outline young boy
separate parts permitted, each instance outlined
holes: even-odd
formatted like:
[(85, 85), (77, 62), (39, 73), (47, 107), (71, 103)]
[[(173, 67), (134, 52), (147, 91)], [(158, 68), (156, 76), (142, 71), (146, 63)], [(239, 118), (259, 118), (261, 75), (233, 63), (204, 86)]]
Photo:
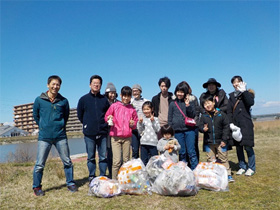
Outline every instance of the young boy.
[(235, 182), (231, 175), (231, 170), (228, 161), (228, 155), (227, 150), (229, 131), (230, 133), (228, 119), (225, 113), (215, 108), (215, 104), (213, 96), (205, 96), (202, 101), (205, 111), (201, 116), (199, 124), (199, 131), (204, 133), (204, 149), (207, 153), (207, 162), (216, 161), (216, 157), (218, 158), (218, 162), (222, 163), (227, 169), (228, 177), (228, 182)]
[(130, 157), (130, 147), (132, 134), (132, 130), (136, 128), (138, 119), (136, 111), (130, 103), (132, 95), (132, 90), (129, 86), (124, 86), (121, 90), (121, 101), (112, 104), (108, 110), (105, 115), (105, 121), (108, 122), (108, 120), (113, 121), (110, 131), (109, 135), (111, 136), (111, 140), (113, 156), (112, 175), (112, 179), (117, 179), (118, 172), (122, 162), (120, 161), (127, 162)]

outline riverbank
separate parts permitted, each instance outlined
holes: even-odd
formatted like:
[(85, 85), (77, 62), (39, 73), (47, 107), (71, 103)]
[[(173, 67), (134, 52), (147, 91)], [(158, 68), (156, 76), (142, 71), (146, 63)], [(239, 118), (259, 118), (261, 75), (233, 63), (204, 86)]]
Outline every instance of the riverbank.
[[(37, 141), (38, 137), (39, 136), (16, 136), (14, 137), (6, 137), (0, 138), (0, 145), (10, 144), (25, 143)], [(77, 138), (83, 138), (83, 133), (77, 132), (68, 132), (67, 135), (68, 139)]]

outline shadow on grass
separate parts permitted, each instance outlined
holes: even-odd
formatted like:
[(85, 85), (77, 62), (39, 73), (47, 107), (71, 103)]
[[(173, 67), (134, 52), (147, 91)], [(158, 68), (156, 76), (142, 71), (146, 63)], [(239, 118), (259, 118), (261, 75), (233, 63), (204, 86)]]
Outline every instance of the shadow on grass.
[[(88, 183), (88, 177), (83, 177), (85, 178), (75, 180), (76, 186), (79, 188)], [(52, 188), (48, 188), (44, 190), (46, 192), (55, 190), (59, 190), (66, 187), (66, 184), (63, 184), (63, 185), (51, 187)]]

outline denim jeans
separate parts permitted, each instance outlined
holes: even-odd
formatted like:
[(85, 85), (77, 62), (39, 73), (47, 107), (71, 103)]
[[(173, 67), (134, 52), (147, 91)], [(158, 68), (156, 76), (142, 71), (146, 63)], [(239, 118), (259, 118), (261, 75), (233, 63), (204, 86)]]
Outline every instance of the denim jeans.
[(191, 164), (191, 168), (193, 171), (196, 167), (198, 163), (198, 161), (195, 148), (195, 130), (188, 130), (190, 131), (179, 132), (175, 133), (175, 137), (178, 141), (181, 146), (181, 148), (179, 152), (179, 161), (187, 162), (187, 154), (188, 156)]
[(70, 186), (75, 184), (74, 180), (73, 179), (73, 166), (70, 158), (70, 154), (69, 150), (68, 141), (67, 139), (62, 139), (64, 140), (60, 140), (52, 142), (44, 141), (42, 140), (38, 141), (38, 145), (37, 158), (33, 173), (33, 188), (40, 187), (41, 187), (41, 183), (43, 175), (43, 172), (45, 165), (47, 159), (52, 146), (53, 145), (55, 146), (62, 161), (64, 166), (64, 171), (66, 178), (66, 182), (67, 186)]
[(132, 149), (132, 158), (136, 159), (139, 158), (139, 152), (140, 142), (140, 138), (141, 138), (137, 129), (134, 129), (132, 132), (132, 139), (131, 143)]
[(248, 168), (249, 168), (254, 171), (256, 170), (255, 163), (255, 156), (254, 152), (253, 147), (245, 146), (236, 146), (236, 150), (239, 163), (239, 167), (245, 170), (247, 169), (247, 168), (244, 155), (244, 149), (245, 149), (247, 154), (248, 160)]
[(149, 160), (152, 156), (158, 155), (158, 151), (156, 146), (146, 145), (141, 145), (141, 159), (144, 164), (144, 165), (148, 165), (147, 164)]
[(96, 176), (95, 174), (96, 170), (96, 159), (95, 161), (96, 153), (96, 147), (97, 145), (97, 149), (99, 158), (99, 164), (100, 176), (105, 176), (106, 172), (107, 164), (106, 149), (107, 151), (107, 135), (102, 135), (100, 136), (84, 136), (84, 138), (86, 146), (86, 151), (88, 155), (87, 161), (87, 165), (89, 172), (89, 178), (92, 178)]

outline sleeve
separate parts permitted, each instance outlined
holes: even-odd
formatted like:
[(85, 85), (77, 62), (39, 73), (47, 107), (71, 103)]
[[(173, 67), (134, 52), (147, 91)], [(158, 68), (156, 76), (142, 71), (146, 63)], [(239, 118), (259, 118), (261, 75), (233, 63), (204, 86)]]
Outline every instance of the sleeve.
[(77, 111), (77, 115), (80, 122), (83, 123), (84, 108), (83, 101), (81, 97), (79, 101), (78, 100)]
[(164, 142), (161, 138), (158, 142), (157, 146), (157, 150), (162, 153), (163, 152), (166, 150), (164, 148), (166, 144), (165, 141)]
[(226, 95), (225, 91), (223, 91), (224, 95), (224, 98), (222, 103), (220, 107), (219, 108), (220, 110), (226, 113), (227, 112), (228, 98)]
[(199, 107), (199, 111), (202, 115), (205, 111), (203, 105), (202, 98), (203, 100), (204, 94), (205, 93), (202, 93), (199, 99), (200, 106)]
[(230, 123), (233, 123), (233, 105), (234, 107), (232, 100), (231, 96), (230, 96), (228, 101), (227, 108), (227, 117), (230, 125)]
[(136, 110), (133, 108), (132, 117), (132, 118), (134, 122), (134, 127), (133, 125), (132, 129), (136, 129), (138, 120), (138, 118)]
[(186, 116), (191, 118), (195, 118), (196, 114), (194, 104), (190, 104), (187, 108), (186, 106)]
[(247, 91), (244, 91), (242, 94), (242, 98), (243, 102), (248, 109), (252, 106), (254, 105), (254, 95), (251, 93)]
[(154, 121), (152, 122), (152, 126), (155, 132), (158, 133), (160, 130), (161, 129), (159, 121), (157, 117), (154, 117)]
[[(107, 111), (105, 115), (104, 119), (107, 124), (108, 120), (108, 116), (110, 115), (114, 116), (114, 106), (115, 108), (114, 104), (112, 104)], [(113, 120), (114, 122), (114, 117)]]
[(173, 107), (174, 103), (175, 102), (171, 102), (169, 106), (168, 113), (168, 123), (172, 128), (173, 124), (172, 121), (173, 123), (173, 117), (174, 105)]
[(137, 127), (138, 131), (140, 135), (144, 132), (145, 128), (144, 120), (141, 124), (138, 120)]
[(70, 112), (69, 103), (67, 99), (66, 100), (66, 104), (64, 116), (65, 125), (66, 127), (67, 120), (68, 122)]
[(227, 143), (229, 138), (230, 132), (230, 130), (228, 118), (226, 114), (224, 114), (223, 117), (223, 126), (222, 141), (226, 143)]
[(178, 151), (181, 149), (181, 145), (179, 143), (177, 139), (174, 139), (176, 142), (177, 143), (174, 147), (175, 150)]
[(33, 117), (36, 122), (36, 123), (39, 127), (40, 114), (39, 116), (39, 106), (40, 108), (38, 98), (36, 98), (34, 103), (33, 106)]
[(198, 126), (200, 132), (203, 133), (204, 133), (204, 129), (203, 131), (204, 125), (204, 119), (203, 114), (200, 118)]

